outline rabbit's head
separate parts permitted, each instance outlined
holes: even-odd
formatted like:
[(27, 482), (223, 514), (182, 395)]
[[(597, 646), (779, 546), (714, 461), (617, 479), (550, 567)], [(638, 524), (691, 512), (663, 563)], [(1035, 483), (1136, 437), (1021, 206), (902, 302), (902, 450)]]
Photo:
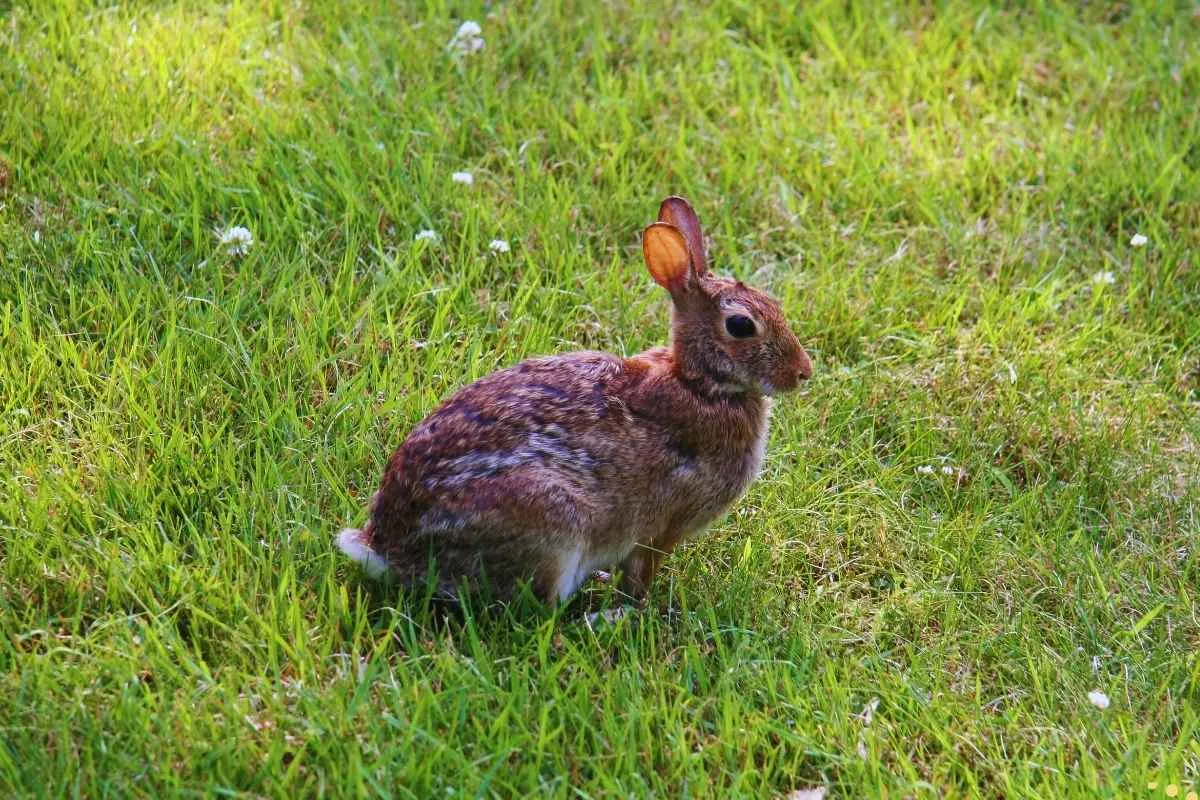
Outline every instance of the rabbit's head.
[(649, 226), (643, 234), (643, 252), (647, 267), (655, 281), (669, 292), (673, 301), (671, 347), (679, 377), (708, 393), (728, 394), (745, 393), (768, 395), (795, 389), (801, 380), (811, 377), (812, 365), (808, 355), (791, 330), (777, 302), (766, 294), (733, 279), (714, 276), (708, 272), (703, 236), (696, 213), (684, 199), (670, 196), (660, 206), (659, 221)]

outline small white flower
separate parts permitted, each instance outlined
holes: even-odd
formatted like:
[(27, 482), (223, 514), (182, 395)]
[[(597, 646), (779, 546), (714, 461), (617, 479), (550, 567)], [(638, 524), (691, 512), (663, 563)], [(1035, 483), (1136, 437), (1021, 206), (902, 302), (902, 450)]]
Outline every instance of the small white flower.
[(826, 787), (814, 787), (804, 789), (794, 790), (786, 796), (786, 800), (824, 800), (826, 793)]
[(586, 614), (584, 618), (585, 624), (590, 628), (595, 625), (602, 623), (609, 624), (615, 624), (619, 622), (627, 616), (632, 616), (635, 610), (630, 606), (621, 606), (623, 607), (611, 608)]
[(418, 232), (414, 237), (414, 241), (425, 241), (435, 243), (439, 240), (438, 234), (434, 231), (430, 229), (426, 229)]
[(1100, 271), (1093, 274), (1092, 281), (1099, 284), (1114, 284), (1116, 280), (1115, 274), (1110, 271)]
[(949, 476), (955, 475), (956, 471), (953, 467), (946, 465), (941, 468), (942, 474)]
[(1130, 245), (1134, 247), (1144, 247), (1148, 242), (1148, 238), (1139, 233), (1132, 236), (1130, 240)]
[(475, 36), (480, 36), (482, 32), (480, 25), (473, 20), (465, 20), (460, 26), (455, 34), (456, 38), (463, 38)]
[(923, 465), (916, 468), (917, 474), (924, 475), (930, 475), (934, 474), (934, 470), (933, 466), (929, 465)]
[(235, 226), (219, 233), (219, 242), (226, 247), (227, 251), (230, 255), (239, 256), (245, 255), (254, 243), (253, 235), (247, 228), (240, 226)]
[(492, 252), (501, 254), (510, 252), (510, 245), (506, 240), (496, 239), (490, 242), (489, 247)]
[(466, 185), (468, 186), (473, 185), (474, 180), (472, 172), (460, 171), (458, 172), (454, 172), (451, 177), (454, 183)]
[(471, 19), (462, 23), (447, 46), (461, 54), (468, 55), (481, 51), (485, 45), (480, 25)]
[(32, 239), (35, 244), (41, 242), (41, 235), (40, 230), (34, 229), (31, 236)]
[(1110, 699), (1104, 692), (1097, 690), (1093, 690), (1088, 693), (1088, 698), (1093, 705), (1099, 709), (1103, 710), (1109, 708), (1110, 704)]

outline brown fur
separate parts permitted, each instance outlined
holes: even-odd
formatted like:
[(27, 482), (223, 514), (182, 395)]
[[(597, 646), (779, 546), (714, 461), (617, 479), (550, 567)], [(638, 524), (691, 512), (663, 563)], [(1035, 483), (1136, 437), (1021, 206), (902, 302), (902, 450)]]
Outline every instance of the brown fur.
[[(433, 566), (436, 584), (451, 592), (459, 582), (483, 582), (503, 597), (522, 579), (532, 579), (540, 597), (565, 600), (594, 569), (621, 566), (624, 590), (642, 597), (666, 553), (721, 515), (752, 481), (761, 465), (772, 393), (791, 390), (811, 375), (811, 363), (772, 298), (732, 280), (708, 274), (699, 220), (684, 200), (669, 197), (660, 210), (660, 222), (648, 228), (642, 242), (651, 275), (671, 293), (673, 306), (670, 344), (626, 359), (593, 351), (532, 359), (492, 374), (460, 390), (414, 428), (390, 460), (363, 532), (351, 531), (354, 541), (374, 551), (405, 584), (421, 584)], [(752, 317), (760, 335), (736, 340), (725, 331), (725, 317), (734, 313)]]

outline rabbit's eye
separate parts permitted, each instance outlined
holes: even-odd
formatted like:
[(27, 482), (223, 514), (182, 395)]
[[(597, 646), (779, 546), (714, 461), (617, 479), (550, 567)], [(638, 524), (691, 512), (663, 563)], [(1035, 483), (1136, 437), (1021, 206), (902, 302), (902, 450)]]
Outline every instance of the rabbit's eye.
[(726, 318), (725, 323), (725, 327), (730, 336), (739, 339), (750, 338), (756, 334), (756, 327), (754, 321), (747, 316), (739, 315), (733, 315)]

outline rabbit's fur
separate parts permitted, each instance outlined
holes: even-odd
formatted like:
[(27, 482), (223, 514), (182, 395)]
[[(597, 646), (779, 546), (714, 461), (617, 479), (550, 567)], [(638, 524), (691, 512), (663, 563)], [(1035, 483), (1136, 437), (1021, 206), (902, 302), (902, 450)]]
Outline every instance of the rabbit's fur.
[(772, 298), (739, 282), (708, 274), (703, 239), (696, 215), (682, 198), (668, 198), (643, 237), (643, 251), (651, 276), (672, 295), (671, 344), (628, 358), (593, 351), (531, 359), (483, 378), (459, 391), (417, 426), (390, 459), (364, 529), (342, 531), (338, 546), (375, 575), (389, 571), (407, 585), (422, 585), (431, 578), (442, 591), (453, 592), (458, 585), (484, 582), (498, 596), (508, 595), (523, 579), (531, 579), (536, 594), (549, 601), (564, 601), (597, 569), (621, 568), (623, 591), (642, 598), (665, 555), (681, 540), (702, 530), (743, 493), (761, 467), (767, 436), (771, 394), (791, 390), (811, 375), (811, 363)]

